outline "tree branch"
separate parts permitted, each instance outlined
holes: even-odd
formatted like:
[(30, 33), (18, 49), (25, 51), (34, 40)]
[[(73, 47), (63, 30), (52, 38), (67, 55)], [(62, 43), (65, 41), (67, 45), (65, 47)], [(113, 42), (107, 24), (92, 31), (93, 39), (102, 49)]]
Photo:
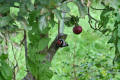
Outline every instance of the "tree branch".
[[(88, 22), (91, 28), (95, 30), (99, 30), (100, 32), (100, 29), (103, 27), (98, 25), (97, 27), (97, 24), (99, 21), (90, 15), (90, 10), (88, 6), (88, 18), (89, 18)], [(95, 23), (94, 28), (92, 25), (92, 20), (96, 22)]]
[(46, 58), (47, 60), (51, 62), (53, 57), (59, 48), (60, 47), (56, 47), (56, 40), (57, 42), (58, 38), (63, 39), (65, 40), (67, 37), (67, 35), (65, 34), (60, 34), (58, 35), (57, 35), (53, 42), (51, 44), (47, 52), (48, 52)]
[(58, 47), (56, 47), (56, 41), (59, 39), (64, 39), (64, 41), (67, 37), (67, 35), (62, 33), (64, 32), (64, 18), (66, 13), (62, 13), (62, 19), (60, 20), (58, 20), (58, 34), (52, 43), (47, 52), (48, 52), (47, 56), (46, 57), (48, 61), (52, 61), (52, 59), (58, 49)]
[(88, 16), (89, 18), (94, 20), (94, 21), (98, 22), (98, 20), (91, 16), (89, 7), (88, 9)]

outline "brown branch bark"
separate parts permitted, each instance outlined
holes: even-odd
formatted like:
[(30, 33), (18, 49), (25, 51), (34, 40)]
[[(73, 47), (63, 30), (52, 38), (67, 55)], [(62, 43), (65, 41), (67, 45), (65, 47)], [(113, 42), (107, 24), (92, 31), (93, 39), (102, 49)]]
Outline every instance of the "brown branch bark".
[(55, 54), (59, 48), (60, 47), (56, 47), (56, 41), (60, 38), (64, 39), (64, 41), (67, 37), (67, 35), (65, 34), (59, 34), (54, 40), (51, 44), (47, 52), (47, 54), (46, 59), (51, 62)]

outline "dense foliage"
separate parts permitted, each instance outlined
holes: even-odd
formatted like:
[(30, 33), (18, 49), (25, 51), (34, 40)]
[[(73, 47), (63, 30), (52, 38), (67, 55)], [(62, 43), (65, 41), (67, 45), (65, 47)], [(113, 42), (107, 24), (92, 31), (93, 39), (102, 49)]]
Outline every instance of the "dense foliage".
[[(25, 78), (29, 71), (34, 79), (32, 80), (73, 80), (71, 79), (78, 80), (120, 80), (119, 74), (120, 68), (120, 1), (118, 0), (0, 0), (0, 80), (20, 80)], [(68, 35), (66, 40), (69, 46), (64, 48), (60, 48), (57, 53), (52, 60), (46, 60), (46, 55), (50, 53), (51, 44), (56, 36), (59, 32), (60, 26), (62, 27), (65, 26), (65, 30), (64, 32)], [(76, 25), (80, 25), (83, 29), (80, 35), (72, 34), (72, 28)], [(59, 22), (64, 19), (64, 23)], [(65, 16), (62, 15), (65, 14)], [(52, 62), (52, 67), (51, 65)]]

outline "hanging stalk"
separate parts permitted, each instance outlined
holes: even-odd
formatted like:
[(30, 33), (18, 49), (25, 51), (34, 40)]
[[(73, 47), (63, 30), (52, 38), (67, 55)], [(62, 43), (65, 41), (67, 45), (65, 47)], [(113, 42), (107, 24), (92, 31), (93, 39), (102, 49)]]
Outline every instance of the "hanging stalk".
[(76, 40), (75, 43), (73, 56), (73, 68), (74, 80), (79, 80), (77, 79), (76, 70), (75, 63), (76, 51), (75, 52), (76, 46)]

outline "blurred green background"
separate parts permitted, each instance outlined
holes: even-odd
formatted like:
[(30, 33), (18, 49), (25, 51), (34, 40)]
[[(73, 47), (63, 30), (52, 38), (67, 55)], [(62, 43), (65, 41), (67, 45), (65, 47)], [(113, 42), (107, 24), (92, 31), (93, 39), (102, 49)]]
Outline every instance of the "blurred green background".
[[(52, 61), (52, 65), (50, 68), (54, 73), (54, 75), (52, 79), (50, 80), (74, 80), (74, 74), (76, 73), (77, 78), (78, 76), (78, 80), (120, 80), (119, 73), (113, 73), (115, 72), (110, 69), (114, 68), (112, 64), (112, 61), (114, 57), (114, 48), (110, 48), (114, 45), (112, 44), (107, 44), (108, 41), (110, 37), (104, 35), (98, 31), (95, 31), (91, 29), (88, 23), (88, 17), (86, 16), (83, 20), (82, 17), (79, 21), (79, 25), (81, 25), (83, 29), (82, 33), (78, 35), (77, 35), (72, 32), (72, 28), (74, 27), (69, 27), (65, 26), (64, 33), (68, 35), (66, 41), (69, 45), (69, 46), (64, 48), (60, 48), (57, 52)], [(17, 80), (21, 80), (25, 75), (26, 74), (25, 67), (24, 48), (25, 47), (20, 47), (16, 44), (19, 44), (23, 37), (23, 33), (19, 33), (19, 34), (11, 36), (10, 37), (12, 41), (12, 42), (17, 43), (13, 45), (17, 48), (13, 50), (16, 56), (16, 58), (19, 64), (19, 70), (17, 74)], [(57, 26), (59, 25), (54, 25), (56, 26), (52, 27), (49, 33), (51, 40), (49, 44), (53, 41), (57, 34)], [(9, 57), (11, 64), (14, 64), (15, 61), (13, 55), (14, 55), (13, 52), (12, 47), (10, 42), (9, 44)], [(76, 6), (75, 5), (70, 3), (69, 6), (71, 9), (71, 13), (77, 16), (79, 16), (78, 10)], [(97, 19), (99, 19), (100, 11), (91, 11), (92, 16), (96, 18)], [(17, 12), (17, 10), (15, 9), (11, 9), (12, 12)], [(99, 5), (98, 8), (100, 7), (101, 8), (103, 6)], [(115, 76), (113, 75), (116, 74)], [(73, 66), (74, 64), (74, 68)], [(17, 37), (14, 37), (15, 36)], [(75, 70), (75, 73), (74, 72)]]

